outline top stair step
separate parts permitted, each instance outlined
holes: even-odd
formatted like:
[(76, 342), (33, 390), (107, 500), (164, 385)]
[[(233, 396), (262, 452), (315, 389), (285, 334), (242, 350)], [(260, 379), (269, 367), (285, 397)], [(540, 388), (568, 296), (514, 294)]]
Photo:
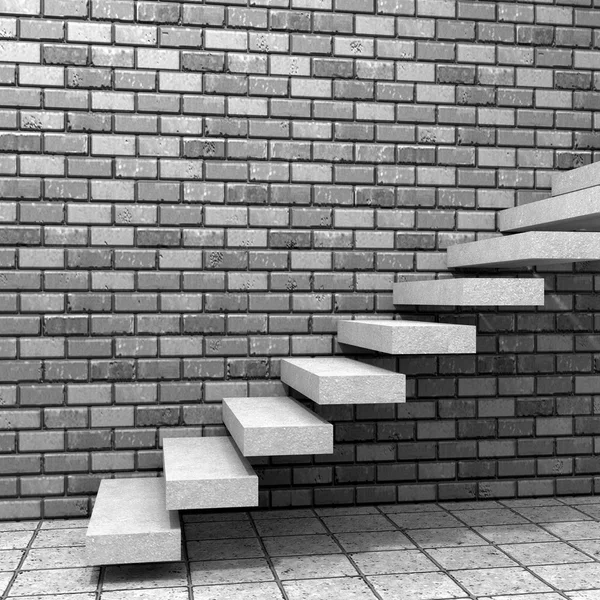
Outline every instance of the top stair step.
[(333, 426), (329, 423), (294, 399), (287, 397), (252, 397), (248, 398), (224, 398), (223, 403), (223, 421), (244, 456), (277, 456), (319, 454), (333, 454)]
[(501, 232), (512, 233), (533, 230), (551, 230), (572, 231), (576, 230), (593, 231), (600, 231), (600, 186), (597, 186), (576, 191), (505, 210), (499, 213), (499, 228)]
[(529, 266), (575, 262), (596, 261), (600, 260), (600, 233), (592, 232), (569, 232), (533, 231), (531, 232), (519, 233), (505, 237), (496, 237), (483, 240), (450, 246), (447, 251), (447, 264), (449, 268), (462, 268), (485, 267), (496, 268)]
[(596, 162), (591, 164), (563, 172), (559, 172), (552, 175), (552, 195), (556, 196), (600, 185), (600, 162)]
[(461, 278), (402, 282), (394, 284), (393, 291), (393, 302), (397, 305), (426, 306), (544, 306), (544, 280), (531, 278)]

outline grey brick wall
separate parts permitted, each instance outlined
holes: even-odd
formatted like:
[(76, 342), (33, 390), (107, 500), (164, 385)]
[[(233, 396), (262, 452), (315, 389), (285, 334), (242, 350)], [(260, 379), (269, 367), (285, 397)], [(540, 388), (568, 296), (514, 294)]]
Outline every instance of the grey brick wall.
[[(600, 1), (592, 0), (533, 2), (466, 2), (451, 0), (225, 0), (148, 2), (140, 0), (0, 0), (0, 518), (83, 515), (103, 476), (154, 475), (161, 467), (160, 439), (171, 430), (200, 435), (223, 434), (219, 403), (224, 396), (280, 394), (279, 357), (336, 353), (336, 320), (355, 314), (391, 314), (391, 283), (402, 278), (430, 276), (441, 270), (446, 246), (495, 234), (495, 211), (548, 196), (551, 171), (590, 163), (600, 142), (595, 130), (600, 99)], [(263, 483), (262, 503), (275, 506), (579, 493), (596, 491), (600, 466), (599, 365), (598, 265), (539, 270), (549, 289), (545, 308), (537, 310), (444, 311), (440, 320), (478, 324), (479, 356), (382, 358), (381, 363), (409, 374), (409, 403), (402, 406), (342, 408), (320, 411), (335, 422), (335, 456), (255, 461)]]

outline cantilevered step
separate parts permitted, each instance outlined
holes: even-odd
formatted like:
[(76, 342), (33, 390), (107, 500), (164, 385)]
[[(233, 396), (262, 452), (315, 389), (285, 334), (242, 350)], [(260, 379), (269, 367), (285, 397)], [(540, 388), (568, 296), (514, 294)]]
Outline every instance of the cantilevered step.
[(342, 357), (319, 357), (317, 358), (305, 358), (281, 359), (281, 379), (285, 384), (321, 405), (342, 404), (373, 404), (406, 402), (406, 380), (404, 375), (381, 368)]
[(512, 233), (533, 230), (550, 230), (573, 231), (577, 230), (590, 231), (600, 231), (600, 186), (596, 186), (534, 202), (528, 204), (505, 210), (499, 213), (499, 227), (501, 232)]
[(338, 321), (338, 342), (393, 355), (424, 354), (467, 354), (476, 352), (476, 327), (468, 325), (432, 323), (428, 322), (406, 321), (356, 320), (354, 321)]
[(164, 460), (164, 470), (166, 482), (166, 506), (170, 509), (204, 509), (258, 506), (258, 477), (230, 438), (226, 436), (196, 438), (167, 438), (163, 440)]
[(447, 264), (449, 268), (491, 267), (495, 268), (506, 267), (533, 266), (543, 264), (554, 264), (600, 260), (600, 233), (593, 232), (562, 232), (541, 231), (520, 233), (505, 237), (497, 237), (484, 240), (451, 246), (447, 249)]
[(544, 306), (544, 279), (504, 278), (462, 278), (403, 282), (397, 283), (393, 286), (393, 302), (397, 305), (437, 306)]
[(223, 400), (223, 421), (244, 456), (271, 456), (317, 454), (333, 454), (333, 426), (292, 398), (286, 397), (263, 397), (261, 398), (227, 398)]
[(591, 164), (564, 172), (559, 172), (552, 175), (552, 195), (556, 196), (600, 185), (600, 162), (596, 162)]
[(182, 557), (181, 550), (181, 528), (177, 511), (168, 511), (165, 502), (165, 480), (161, 478), (134, 478), (130, 479), (102, 480), (93, 511), (86, 535), (86, 549), (89, 565), (96, 565), (180, 561)]

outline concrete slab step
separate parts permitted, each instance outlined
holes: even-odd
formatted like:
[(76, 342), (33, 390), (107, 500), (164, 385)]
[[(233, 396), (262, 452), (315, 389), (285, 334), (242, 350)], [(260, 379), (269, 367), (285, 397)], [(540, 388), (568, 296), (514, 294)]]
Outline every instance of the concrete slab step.
[(557, 172), (552, 175), (552, 195), (556, 196), (595, 186), (600, 185), (600, 162), (596, 162), (585, 166), (562, 172)]
[(258, 478), (251, 466), (228, 436), (219, 437), (167, 438), (163, 439), (163, 455), (166, 486), (166, 506), (170, 509), (204, 509), (258, 506)]
[(510, 233), (534, 230), (587, 231), (600, 231), (600, 186), (595, 186), (505, 210), (499, 213), (499, 228), (501, 232)]
[(258, 397), (256, 398), (227, 398), (223, 400), (223, 421), (244, 456), (273, 456), (319, 454), (333, 454), (333, 426), (318, 415), (311, 411), (296, 400), (288, 397)]
[(406, 379), (404, 375), (347, 358), (326, 356), (314, 358), (293, 358), (281, 360), (281, 381), (320, 405), (351, 404), (373, 404), (406, 402)]
[(544, 280), (529, 278), (463, 278), (459, 279), (448, 279), (402, 282), (393, 285), (393, 303), (398, 305), (437, 306), (544, 306)]
[(182, 561), (181, 542), (181, 527), (177, 511), (167, 510), (165, 500), (165, 480), (161, 478), (134, 478), (128, 479), (102, 480), (86, 535), (86, 549), (89, 565), (98, 565)]
[(600, 260), (600, 233), (592, 232), (571, 232), (533, 231), (531, 232), (519, 233), (505, 237), (497, 237), (484, 240), (451, 246), (447, 249), (447, 264), (449, 268), (462, 268), (485, 267), (495, 268), (529, 266), (575, 262), (595, 261)]
[(446, 324), (412, 321), (351, 320), (338, 322), (338, 342), (393, 355), (436, 354), (467, 354), (476, 352), (476, 327), (468, 325)]

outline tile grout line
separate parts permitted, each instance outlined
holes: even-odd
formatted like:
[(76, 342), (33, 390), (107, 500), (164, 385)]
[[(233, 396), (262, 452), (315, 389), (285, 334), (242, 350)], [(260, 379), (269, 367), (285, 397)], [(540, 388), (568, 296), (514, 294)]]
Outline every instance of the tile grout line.
[(185, 527), (185, 522), (183, 521), (183, 517), (180, 511), (178, 511), (178, 516), (180, 524), (181, 530), (182, 558), (183, 559), (186, 571), (187, 584), (188, 600), (194, 600), (193, 588), (193, 584), (191, 574), (191, 565), (188, 554), (187, 549), (187, 541)]

